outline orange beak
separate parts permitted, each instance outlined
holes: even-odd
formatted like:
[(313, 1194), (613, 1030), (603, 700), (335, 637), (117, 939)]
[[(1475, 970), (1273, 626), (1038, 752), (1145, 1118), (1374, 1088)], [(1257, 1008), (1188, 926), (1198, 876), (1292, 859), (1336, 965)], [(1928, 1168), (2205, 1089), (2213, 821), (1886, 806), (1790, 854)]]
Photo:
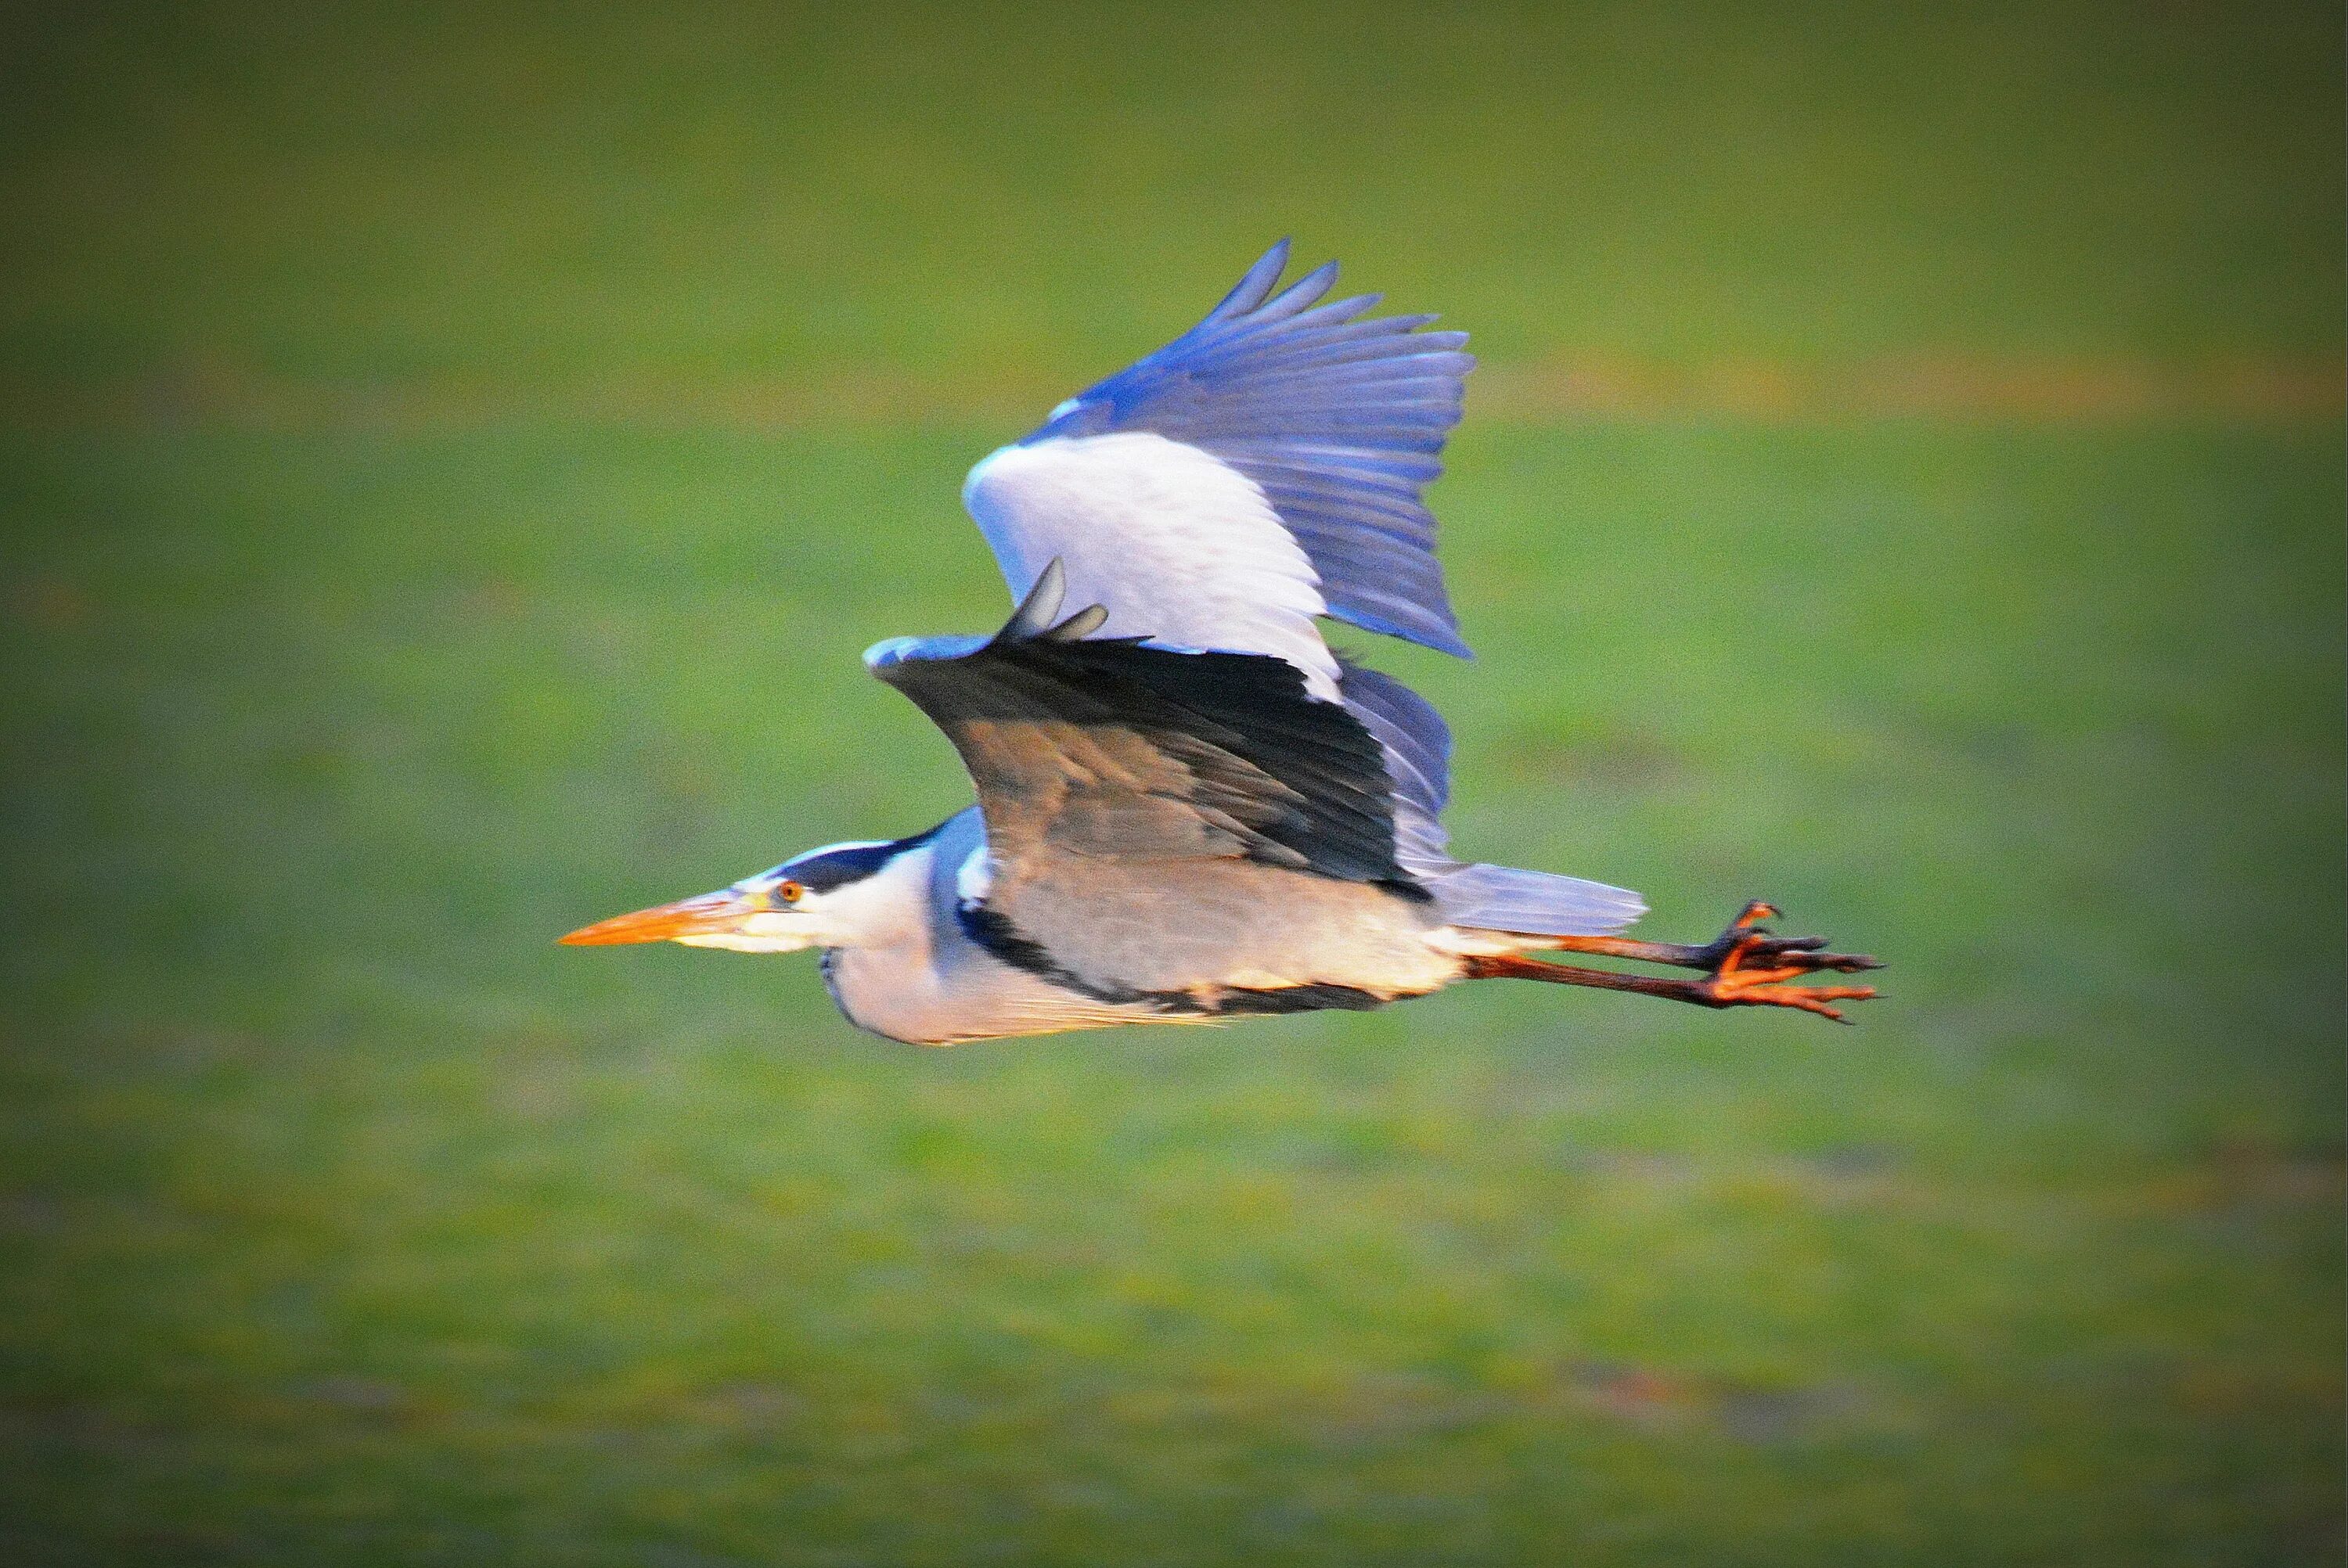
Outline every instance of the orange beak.
[(563, 945), (585, 946), (645, 943), (732, 930), (751, 916), (760, 912), (765, 906), (728, 889), (703, 895), (611, 917), (569, 933), (557, 939)]

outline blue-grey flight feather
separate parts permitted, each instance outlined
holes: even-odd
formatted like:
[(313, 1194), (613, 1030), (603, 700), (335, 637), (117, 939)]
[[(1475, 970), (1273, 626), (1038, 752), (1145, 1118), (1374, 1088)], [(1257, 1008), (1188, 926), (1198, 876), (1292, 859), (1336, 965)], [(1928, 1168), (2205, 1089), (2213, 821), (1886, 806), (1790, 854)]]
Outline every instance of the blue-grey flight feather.
[(1380, 301), (1375, 294), (1322, 302), (1337, 278), (1336, 263), (1325, 264), (1273, 297), (1290, 250), (1285, 240), (1272, 249), (1204, 320), (1168, 345), (1068, 401), (1025, 443), (1143, 429), (1207, 450), (1256, 482), (1316, 569), (1329, 614), (1368, 629), (1466, 656), (1434, 550), (1435, 522), (1421, 492), (1441, 471), (1437, 455), (1462, 415), (1465, 376), (1473, 366), (1465, 333), (1422, 331), (1437, 318), (1426, 313), (1362, 320)]
[(975, 466), (963, 494), (1017, 597), (1051, 559), (1065, 561), (1071, 600), (1107, 606), (1110, 635), (1146, 636), (1159, 644), (1272, 654), (1303, 667), (1316, 696), (1333, 696), (1336, 669), (1313, 619), (1323, 614), (1466, 657), (1435, 550), (1436, 525), (1422, 492), (1441, 469), (1438, 454), (1462, 412), (1464, 378), (1473, 364), (1461, 333), (1423, 331), (1432, 316), (1367, 317), (1376, 295), (1326, 301), (1336, 273), (1334, 262), (1274, 292), (1289, 254), (1285, 241), (1267, 253), (1201, 322), (1169, 344), (1062, 404), (1043, 426)]

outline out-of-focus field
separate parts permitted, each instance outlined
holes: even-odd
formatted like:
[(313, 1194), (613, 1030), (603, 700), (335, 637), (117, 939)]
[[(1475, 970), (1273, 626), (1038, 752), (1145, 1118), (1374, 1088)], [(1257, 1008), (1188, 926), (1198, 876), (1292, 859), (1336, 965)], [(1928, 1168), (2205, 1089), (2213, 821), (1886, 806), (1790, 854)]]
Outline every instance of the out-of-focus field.
[[(2342, 1489), (2343, 442), (2318, 381), (2341, 357), (2341, 21), (2332, 11), (2038, 7), (1935, 22), (1715, 8), (1471, 15), (1045, 10), (939, 16), (233, 13), (7, 20), (0, 108), (0, 1554), (20, 1563), (2275, 1563), (2339, 1560)], [(1475, 666), (1377, 646), (1459, 731), (1462, 846), (1644, 888), (1657, 934), (1702, 938), (1750, 896), (1895, 963), (1859, 1028), (1491, 984), (1385, 1012), (919, 1051), (854, 1035), (802, 960), (551, 947), (581, 920), (720, 883), (808, 844), (921, 828), (966, 798), (946, 744), (854, 659), (882, 635), (990, 626), (1004, 603), (953, 493), (965, 464), (1076, 385), (1185, 325), (1269, 239), (1288, 231), (1406, 309), (1443, 307), (1495, 361), (1437, 498)], [(1886, 363), (2059, 367), (2084, 396), (1888, 416), (1771, 396), (1597, 418), (1538, 391), (1589, 364), (1747, 392)], [(2150, 409), (2092, 394), (2119, 368), (2171, 385), (2300, 389)]]

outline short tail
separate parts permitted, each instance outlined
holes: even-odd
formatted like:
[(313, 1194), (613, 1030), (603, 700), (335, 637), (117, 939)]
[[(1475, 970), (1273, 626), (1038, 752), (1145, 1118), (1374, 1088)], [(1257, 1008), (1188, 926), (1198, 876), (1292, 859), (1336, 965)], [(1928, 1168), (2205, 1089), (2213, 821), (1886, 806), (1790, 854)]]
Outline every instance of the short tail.
[(1456, 927), (1539, 936), (1601, 936), (1614, 934), (1632, 925), (1648, 911), (1643, 898), (1635, 892), (1581, 878), (1493, 865), (1464, 865), (1423, 879), (1447, 923)]

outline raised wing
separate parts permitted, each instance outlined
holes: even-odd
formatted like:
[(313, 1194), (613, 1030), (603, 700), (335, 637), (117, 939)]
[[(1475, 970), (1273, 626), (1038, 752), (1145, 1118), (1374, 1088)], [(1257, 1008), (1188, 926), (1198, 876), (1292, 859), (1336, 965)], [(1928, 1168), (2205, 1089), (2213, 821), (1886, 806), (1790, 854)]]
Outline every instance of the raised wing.
[(994, 638), (898, 639), (866, 654), (874, 673), (909, 696), (950, 738), (976, 784), (996, 878), (1014, 882), (1043, 860), (1073, 857), (1095, 864), (1239, 858), (1344, 881), (1385, 883), (1407, 896), (1423, 897), (1396, 862), (1390, 783), (1381, 745), (1344, 705), (1309, 698), (1301, 671), (1275, 657), (1216, 651), (1185, 652), (1149, 647), (1134, 639), (1086, 640), (1106, 619), (1098, 606), (1056, 621), (1066, 573), (1049, 562), (1018, 611)]
[(1262, 258), (1203, 321), (1167, 346), (1060, 405), (1043, 427), (977, 465), (963, 495), (1016, 597), (1025, 597), (1049, 561), (1062, 560), (1074, 600), (1107, 607), (1107, 633), (1175, 646), (1273, 655), (1303, 669), (1313, 695), (1334, 698), (1339, 671), (1313, 620), (1321, 613), (1466, 657), (1434, 550), (1436, 527), (1421, 492), (1441, 470), (1437, 456), (1462, 411), (1466, 333), (1422, 331), (1431, 315), (1364, 319), (1377, 295), (1322, 302), (1337, 276), (1334, 262), (1273, 293), (1289, 255), (1285, 241)]

